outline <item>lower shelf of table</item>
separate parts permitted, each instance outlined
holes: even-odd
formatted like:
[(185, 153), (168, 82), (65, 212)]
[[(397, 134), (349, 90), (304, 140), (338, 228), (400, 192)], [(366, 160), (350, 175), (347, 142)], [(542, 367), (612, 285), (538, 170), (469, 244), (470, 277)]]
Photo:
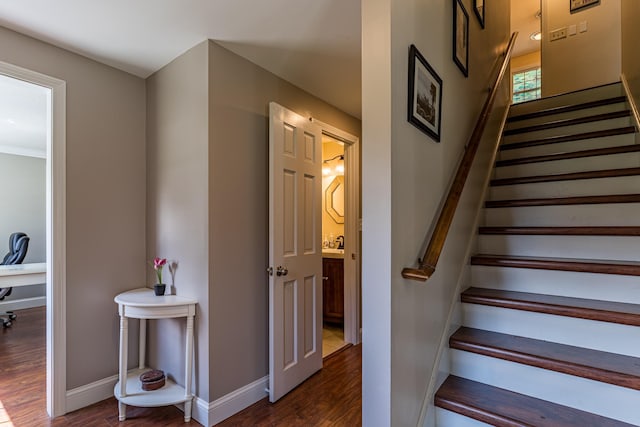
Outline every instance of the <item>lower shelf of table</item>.
[(165, 385), (161, 388), (157, 390), (147, 391), (142, 390), (139, 378), (140, 374), (150, 369), (137, 369), (128, 372), (126, 386), (126, 396), (121, 396), (120, 389), (120, 382), (118, 381), (114, 388), (114, 395), (117, 400), (127, 405), (142, 407), (152, 407), (170, 405), (181, 403), (190, 400), (193, 396), (185, 396), (185, 388), (167, 379)]

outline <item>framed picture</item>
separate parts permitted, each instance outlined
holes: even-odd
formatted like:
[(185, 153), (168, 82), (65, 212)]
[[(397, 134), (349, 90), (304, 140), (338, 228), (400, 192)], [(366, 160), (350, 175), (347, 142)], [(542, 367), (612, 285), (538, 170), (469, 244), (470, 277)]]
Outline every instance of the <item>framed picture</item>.
[(474, 10), (475, 14), (477, 17), (481, 26), (481, 28), (485, 29), (485, 15), (484, 0), (474, 0)]
[(437, 142), (440, 142), (441, 116), (442, 90), (442, 80), (414, 45), (410, 45), (409, 54), (408, 95), (408, 121), (428, 135)]
[(469, 16), (461, 0), (453, 0), (453, 59), (463, 73), (465, 77), (468, 77), (468, 63), (469, 41)]
[(573, 13), (585, 8), (599, 4), (600, 4), (600, 0), (570, 0), (570, 13)]

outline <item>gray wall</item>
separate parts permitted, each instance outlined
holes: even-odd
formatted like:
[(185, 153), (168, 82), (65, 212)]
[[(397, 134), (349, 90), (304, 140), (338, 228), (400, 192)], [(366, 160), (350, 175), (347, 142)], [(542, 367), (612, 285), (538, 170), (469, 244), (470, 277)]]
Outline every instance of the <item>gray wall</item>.
[[(147, 224), (147, 260), (159, 256), (177, 264), (175, 283), (165, 267), (163, 277), (169, 285), (174, 285), (174, 294), (198, 299), (195, 332), (195, 392), (201, 398), (207, 400), (209, 396), (209, 314), (210, 282), (208, 266), (209, 254), (208, 193), (208, 137), (208, 42), (203, 42), (182, 55), (147, 79), (147, 163), (148, 167)], [(160, 367), (184, 385), (183, 322), (165, 320), (152, 323), (149, 335), (150, 341), (149, 366)], [(157, 281), (153, 270), (148, 268), (147, 284), (151, 285)]]
[(621, 9), (622, 23), (621, 21), (622, 31), (622, 71), (628, 82), (635, 101), (636, 105), (640, 107), (640, 56), (638, 48), (638, 40), (640, 40), (640, 27), (637, 22), (640, 22), (640, 3), (636, 0), (622, 0)]
[[(442, 341), (450, 308), (457, 299), (456, 287), (467, 262), (465, 255), (474, 235), (474, 221), (480, 205), (484, 179), (490, 170), (491, 142), (495, 143), (501, 115), (505, 112), (508, 98), (506, 89), (499, 96), (496, 115), (486, 130), (486, 136), (459, 206), (435, 274), (425, 283), (402, 279), (402, 267), (413, 267), (425, 246), (425, 236), (431, 227), (487, 94), (498, 57), (505, 47), (509, 37), (510, 2), (506, 0), (487, 1), (486, 28), (482, 31), (473, 12), (471, 0), (463, 0), (469, 15), (470, 40), (469, 77), (465, 78), (452, 60), (452, 2), (431, 0), (376, 0), (362, 3), (363, 131), (363, 424), (375, 426), (416, 426), (419, 420), (432, 375), (436, 374), (438, 349)], [(414, 43), (443, 80), (441, 143), (437, 143), (407, 122), (407, 87), (408, 49)]]
[[(118, 324), (117, 307), (112, 300), (117, 293), (142, 286), (148, 266), (145, 259), (145, 88), (144, 80), (73, 53), (0, 27), (0, 60), (66, 81), (66, 170), (67, 174), (66, 211), (67, 281), (66, 285), (67, 331), (67, 388), (72, 389), (116, 374), (118, 365)], [(133, 358), (137, 351), (134, 345)]]
[[(46, 177), (45, 173), (46, 163), (45, 159), (0, 153), (0, 192), (2, 199), (2, 207), (0, 211), (0, 260), (8, 251), (8, 238), (14, 232), (21, 231), (26, 233), (30, 238), (28, 252), (23, 263), (46, 262), (46, 256)], [(5, 298), (5, 302), (24, 298), (45, 296), (45, 285), (30, 286), (14, 288), (11, 295)]]
[[(213, 42), (205, 42), (188, 51), (148, 79), (148, 193), (147, 259), (157, 255), (178, 263), (175, 279), (176, 294), (198, 298), (195, 378), (197, 396), (207, 401), (213, 401), (268, 374), (268, 279), (265, 273), (268, 257), (268, 102), (275, 101), (305, 116), (312, 116), (355, 135), (360, 135), (360, 122)], [(150, 334), (152, 364), (159, 364), (182, 383), (184, 359), (175, 345), (183, 339), (178, 322), (167, 323)], [(153, 283), (153, 275), (149, 270), (147, 283)]]
[(209, 43), (210, 58), (209, 151), (209, 210), (210, 238), (209, 252), (211, 317), (210, 400), (214, 400), (268, 374), (268, 278), (265, 272), (268, 259), (268, 102), (274, 101), (306, 117), (313, 117), (359, 137), (361, 133), (359, 120), (342, 112), (215, 43)]
[[(596, 6), (571, 14), (567, 1), (542, 0), (542, 34), (546, 35), (555, 29), (574, 25), (578, 26), (580, 22), (587, 21), (588, 30), (569, 37), (551, 42), (549, 37), (542, 37), (541, 61), (542, 71), (542, 96), (548, 96), (619, 81), (621, 69), (621, 34), (619, 30), (621, 15), (621, 7), (620, 0), (603, 0)], [(526, 37), (526, 33), (520, 36)]]

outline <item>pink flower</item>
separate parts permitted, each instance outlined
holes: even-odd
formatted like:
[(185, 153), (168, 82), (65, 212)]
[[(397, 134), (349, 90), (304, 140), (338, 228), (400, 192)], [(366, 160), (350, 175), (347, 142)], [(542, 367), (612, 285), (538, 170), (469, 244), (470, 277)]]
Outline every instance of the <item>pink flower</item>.
[(153, 262), (153, 266), (158, 278), (158, 284), (162, 284), (162, 270), (167, 261), (167, 260), (163, 258), (155, 257)]

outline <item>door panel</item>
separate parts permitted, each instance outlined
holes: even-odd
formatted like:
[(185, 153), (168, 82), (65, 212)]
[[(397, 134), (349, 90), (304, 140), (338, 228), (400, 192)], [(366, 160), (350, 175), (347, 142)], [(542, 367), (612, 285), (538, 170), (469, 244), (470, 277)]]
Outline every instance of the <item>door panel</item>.
[(270, 103), (270, 202), (269, 223), (270, 235), (269, 318), (270, 340), (270, 400), (274, 402), (322, 367), (322, 289), (321, 285), (322, 265), (320, 241), (321, 231), (321, 131), (320, 126), (274, 103)]

